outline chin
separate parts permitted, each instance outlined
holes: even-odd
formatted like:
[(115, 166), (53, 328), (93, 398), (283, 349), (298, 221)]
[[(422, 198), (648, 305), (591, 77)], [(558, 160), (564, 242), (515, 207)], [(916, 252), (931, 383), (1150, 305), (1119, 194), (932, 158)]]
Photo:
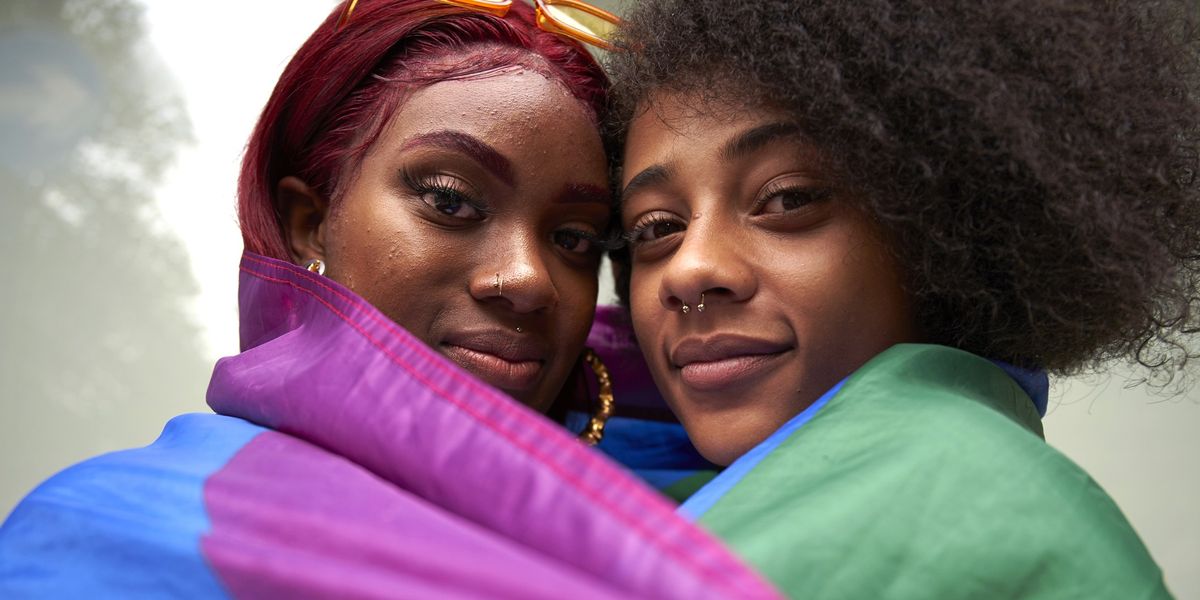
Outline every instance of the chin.
[(748, 452), (767, 438), (775, 430), (768, 424), (759, 423), (757, 419), (747, 419), (729, 415), (711, 415), (683, 421), (686, 432), (699, 453), (708, 461), (724, 468)]
[(720, 467), (727, 467), (738, 458), (748, 452), (753, 446), (745, 448), (737, 448), (717, 443), (710, 443), (706, 444), (694, 442), (697, 450), (702, 457), (708, 461)]
[(521, 403), (535, 411), (543, 414), (547, 414), (553, 405), (556, 398), (552, 396), (548, 397), (544, 394), (540, 394), (532, 397), (518, 399)]

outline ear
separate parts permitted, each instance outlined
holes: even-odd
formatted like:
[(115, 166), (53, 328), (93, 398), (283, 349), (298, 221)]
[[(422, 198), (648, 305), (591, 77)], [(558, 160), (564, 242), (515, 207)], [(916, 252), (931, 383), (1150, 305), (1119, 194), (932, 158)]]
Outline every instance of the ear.
[(325, 234), (328, 211), (328, 202), (324, 197), (296, 176), (286, 176), (277, 185), (277, 194), (285, 240), (294, 262), (298, 264), (313, 258), (325, 260)]

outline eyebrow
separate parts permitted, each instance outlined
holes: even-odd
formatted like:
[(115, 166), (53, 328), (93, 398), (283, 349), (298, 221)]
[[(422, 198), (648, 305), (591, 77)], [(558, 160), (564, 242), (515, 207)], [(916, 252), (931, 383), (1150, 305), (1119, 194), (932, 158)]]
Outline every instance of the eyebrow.
[(503, 155), (491, 146), (479, 139), (463, 132), (451, 130), (440, 130), (416, 136), (403, 145), (404, 150), (422, 146), (432, 146), (458, 152), (468, 156), (510, 187), (516, 183), (512, 163)]
[(798, 136), (802, 132), (798, 124), (789, 122), (776, 122), (755, 127), (739, 135), (725, 144), (719, 154), (724, 158), (730, 160), (746, 156), (755, 152), (770, 143), (781, 138)]
[(622, 200), (630, 195), (635, 191), (642, 188), (661, 184), (669, 180), (672, 176), (672, 170), (670, 166), (661, 164), (655, 164), (641, 171), (628, 182), (621, 192), (621, 196)]
[(612, 199), (610, 191), (603, 187), (587, 184), (571, 183), (564, 186), (562, 190), (556, 197), (554, 202), (564, 204), (596, 203), (608, 206), (612, 205)]
[[(798, 124), (789, 122), (777, 122), (759, 126), (744, 132), (728, 142), (721, 148), (720, 155), (726, 159), (733, 159), (745, 156), (758, 150), (777, 139), (801, 135), (801, 130)], [(641, 188), (662, 184), (672, 178), (673, 170), (669, 165), (655, 164), (643, 170), (633, 177), (621, 192), (622, 200)]]

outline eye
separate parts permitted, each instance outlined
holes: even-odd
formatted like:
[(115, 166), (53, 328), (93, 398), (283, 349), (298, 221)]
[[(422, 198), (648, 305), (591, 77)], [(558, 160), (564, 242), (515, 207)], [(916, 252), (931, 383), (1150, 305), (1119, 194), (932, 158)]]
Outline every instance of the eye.
[(425, 205), (440, 214), (456, 220), (475, 221), (484, 219), (488, 214), (472, 196), (469, 185), (459, 178), (442, 174), (425, 177), (418, 177), (406, 171), (403, 175), (404, 182), (418, 199)]
[(552, 233), (552, 240), (554, 244), (572, 253), (583, 254), (590, 252), (598, 247), (596, 236), (589, 232), (573, 229), (562, 229)]
[(830, 198), (831, 192), (828, 188), (819, 188), (792, 186), (768, 191), (764, 194), (765, 198), (756, 214), (782, 214), (792, 212)]
[(440, 189), (432, 189), (424, 191), (420, 194), (420, 198), (426, 205), (443, 214), (460, 219), (471, 220), (479, 220), (483, 218), (482, 213), (470, 203), (469, 199), (455, 190), (442, 188)]
[(674, 218), (666, 214), (660, 213), (653, 213), (637, 222), (625, 236), (631, 244), (636, 245), (656, 241), (671, 235), (684, 231), (684, 225)]

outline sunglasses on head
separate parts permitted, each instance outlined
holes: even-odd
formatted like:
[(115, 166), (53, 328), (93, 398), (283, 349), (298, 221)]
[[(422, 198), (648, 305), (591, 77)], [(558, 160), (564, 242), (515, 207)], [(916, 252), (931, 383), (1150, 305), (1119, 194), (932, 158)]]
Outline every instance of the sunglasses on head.
[[(535, 7), (537, 26), (542, 30), (564, 36), (610, 51), (616, 47), (610, 42), (612, 34), (620, 23), (619, 17), (607, 11), (578, 0), (532, 0)], [(442, 3), (490, 14), (499, 17), (504, 17), (512, 5), (514, 0), (435, 0)], [(358, 1), (351, 0), (339, 20), (337, 28), (341, 29), (349, 21)]]

